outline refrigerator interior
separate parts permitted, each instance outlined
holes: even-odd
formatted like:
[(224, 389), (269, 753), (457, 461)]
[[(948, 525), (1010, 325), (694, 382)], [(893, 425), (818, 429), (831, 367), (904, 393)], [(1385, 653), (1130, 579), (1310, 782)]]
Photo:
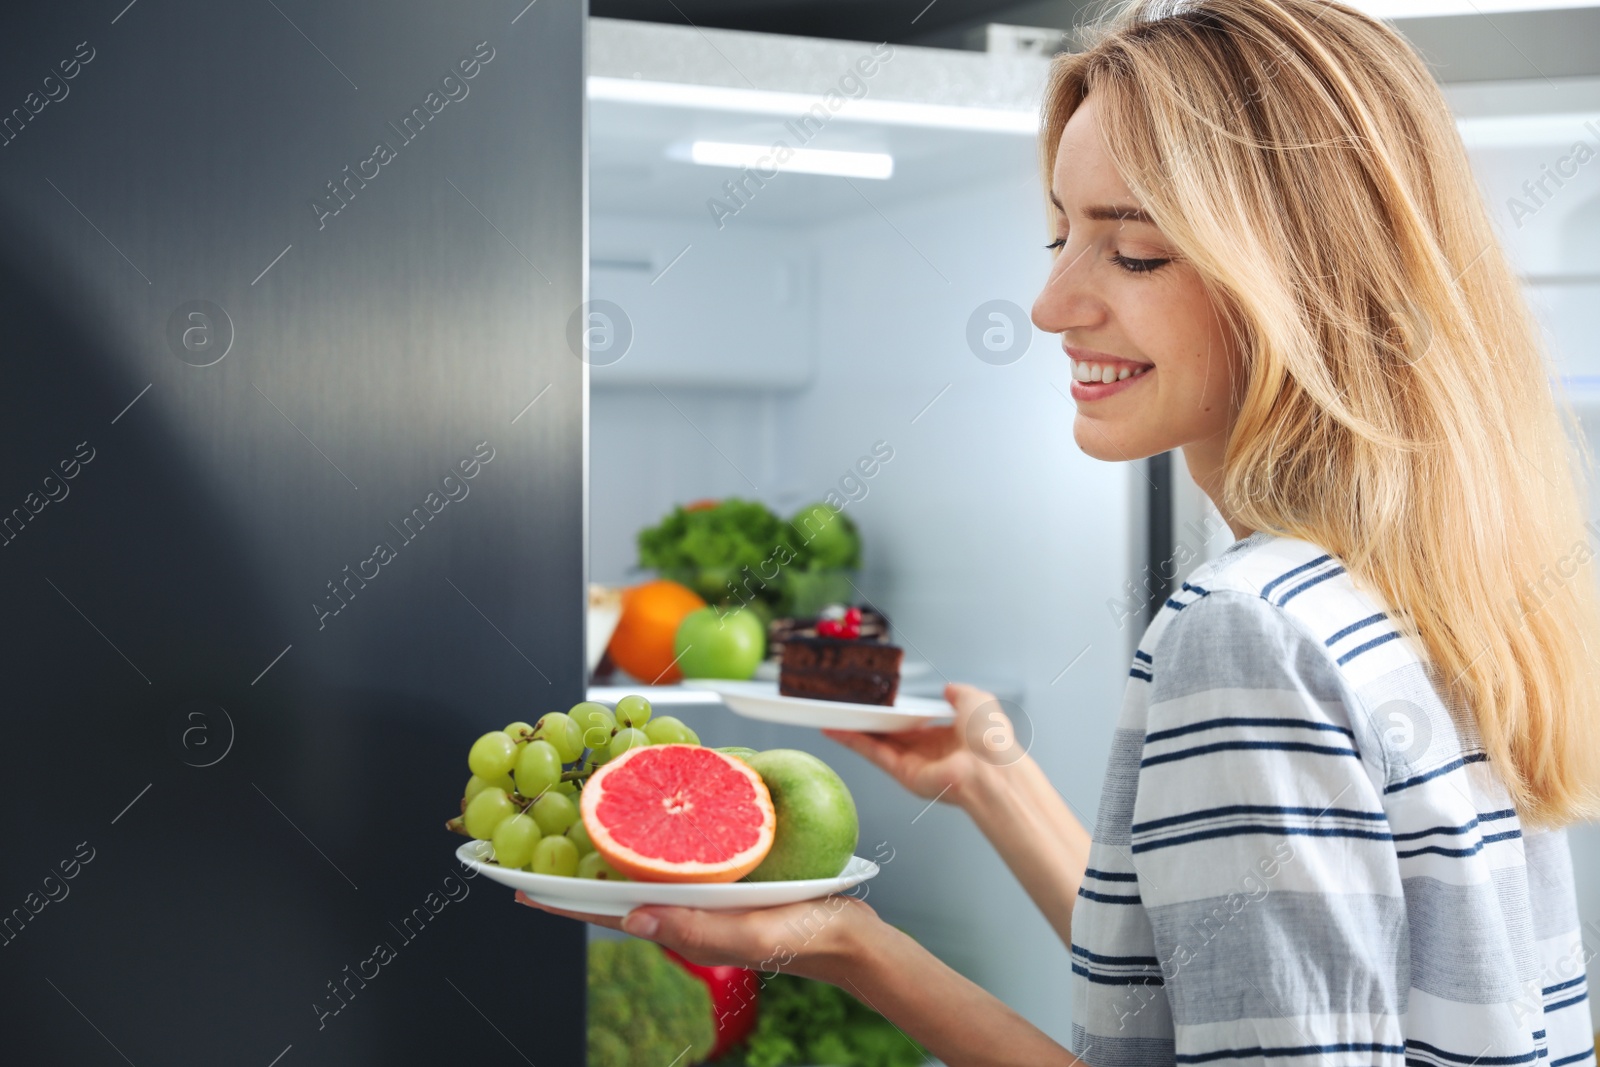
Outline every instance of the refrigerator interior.
[[(650, 33), (596, 19), (591, 22), (591, 292), (625, 313), (632, 344), (620, 359), (590, 368), (590, 578), (606, 584), (637, 580), (635, 534), (678, 504), (705, 497), (759, 498), (783, 515), (837, 492), (864, 535), (863, 597), (887, 613), (909, 658), (930, 666), (906, 687), (935, 694), (948, 677), (988, 687), (1032, 728), (1032, 749), (1085, 822), (1091, 821), (1136, 627), (1120, 608), (1134, 561), (1144, 558), (1134, 506), (1144, 481), (1135, 466), (1092, 461), (1074, 446), (1066, 360), (1025, 318), (1047, 268), (1045, 217), (1027, 100), (999, 119), (968, 105), (942, 114), (941, 86), (981, 81), (1001, 65), (989, 57), (897, 47), (868, 82), (868, 94), (841, 107), (807, 147), (891, 153), (895, 172), (888, 181), (782, 172), (750, 192), (737, 214), (717, 220), (707, 206), (739, 172), (673, 159), (690, 140), (767, 144), (794, 136), (785, 126), (872, 50), (871, 44), (789, 41), (779, 57), (754, 55), (775, 39), (746, 34), (671, 35), (668, 43), (621, 60), (608, 32)], [(862, 815), (861, 855), (890, 855), (867, 897), (882, 913), (1065, 1042), (1068, 954), (964, 815), (907, 794), (874, 767), (812, 731), (743, 720), (716, 706), (675, 709), (710, 743), (803, 748), (820, 754), (846, 778)], [(676, 48), (700, 53), (713, 78), (739, 66), (766, 85), (814, 85), (799, 106), (765, 103), (744, 85), (702, 94), (695, 107), (603, 99), (594, 82)], [(966, 343), (968, 319), (996, 299), (1014, 304), (1015, 352), (986, 363)], [(1044, 62), (1016, 59), (1009, 76), (1038, 92)], [(893, 455), (866, 478), (856, 464), (876, 447)]]
[[(810, 147), (891, 154), (895, 173), (887, 180), (785, 173), (729, 191), (740, 172), (686, 161), (691, 142), (795, 143), (792, 122), (874, 46), (594, 21), (590, 24), (591, 295), (608, 303), (616, 345), (591, 368), (589, 577), (611, 585), (640, 580), (633, 537), (680, 502), (731, 496), (761, 499), (783, 515), (836, 491), (864, 533), (863, 599), (885, 610), (908, 657), (930, 665), (907, 689), (932, 694), (949, 678), (989, 687), (1031, 731), (1031, 752), (1091, 829), (1129, 655), (1143, 627), (1145, 465), (1093, 461), (1073, 443), (1068, 366), (1055, 337), (1030, 330), (1025, 317), (1048, 266), (1031, 112), (1043, 80), (1043, 61), (899, 47), (808, 143)], [(893, 856), (869, 891), (879, 910), (1063, 1043), (1069, 1038), (1068, 954), (984, 841), (958, 811), (911, 797), (865, 762), (812, 732), (742, 720), (717, 707), (676, 708), (710, 743), (811, 749), (843, 773), (862, 812), (861, 855), (886, 846)], [(1572, 102), (1598, 99), (1594, 84), (1567, 79), (1554, 101), (1523, 82), (1449, 89), (1484, 189), (1550, 335), (1556, 368), (1592, 430), (1599, 425), (1600, 165), (1585, 161), (1528, 216), (1508, 214), (1508, 199), (1584, 141), (1600, 152), (1600, 121), (1587, 128)], [(1173, 534), (1187, 571), (1233, 541), (1176, 456)], [(979, 308), (1001, 299), (1020, 309), (1027, 348), (1016, 360), (985, 359), (967, 339)], [(1571, 831), (1585, 928), (1600, 938), (1600, 835), (1590, 826)], [(874, 445), (894, 452), (870, 479), (853, 472)]]

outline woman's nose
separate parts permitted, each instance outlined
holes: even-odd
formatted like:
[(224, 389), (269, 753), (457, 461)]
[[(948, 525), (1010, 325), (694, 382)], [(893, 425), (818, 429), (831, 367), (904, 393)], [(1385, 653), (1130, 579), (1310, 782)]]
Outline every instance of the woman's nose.
[(1059, 334), (1071, 329), (1092, 326), (1105, 316), (1104, 304), (1091, 292), (1085, 268), (1087, 249), (1069, 251), (1063, 247), (1032, 307), (1031, 320), (1041, 331)]

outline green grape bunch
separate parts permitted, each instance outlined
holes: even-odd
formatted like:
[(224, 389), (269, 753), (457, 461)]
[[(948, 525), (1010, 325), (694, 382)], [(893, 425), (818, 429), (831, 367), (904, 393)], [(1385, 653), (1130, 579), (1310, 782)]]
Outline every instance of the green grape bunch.
[(697, 733), (674, 716), (655, 716), (648, 699), (630, 694), (618, 700), (614, 709), (595, 701), (583, 701), (564, 712), (548, 712), (532, 724), (520, 720), (479, 737), (468, 750), (469, 776), (460, 803), (460, 814), (446, 823), (446, 829), (491, 844), (492, 861), (502, 866), (551, 875), (608, 880), (627, 880), (596, 852), (579, 814), (578, 793), (596, 769), (630, 749), (652, 744), (701, 744)]

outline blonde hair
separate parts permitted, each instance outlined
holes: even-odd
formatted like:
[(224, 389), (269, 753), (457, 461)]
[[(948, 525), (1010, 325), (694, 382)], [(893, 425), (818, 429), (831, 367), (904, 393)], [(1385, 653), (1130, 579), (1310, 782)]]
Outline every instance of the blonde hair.
[(1140, 203), (1200, 275), (1239, 342), (1242, 365), (1224, 463), (1223, 504), (1241, 524), (1314, 543), (1341, 559), (1356, 582), (1379, 596), (1423, 658), (1442, 699), (1481, 742), (1527, 825), (1547, 829), (1600, 815), (1600, 682), (1591, 666), (1600, 650), (1600, 595), (1584, 520), (1583, 474), (1591, 461), (1569, 401), (1553, 394), (1538, 332), (1496, 239), (1451, 115), (1424, 64), (1392, 29), (1347, 7), (1324, 0), (1133, 0), (1104, 25), (1088, 51), (1057, 57), (1046, 92), (1040, 150), (1047, 177), (1066, 121), (1090, 92), (1095, 95), (1106, 146)]

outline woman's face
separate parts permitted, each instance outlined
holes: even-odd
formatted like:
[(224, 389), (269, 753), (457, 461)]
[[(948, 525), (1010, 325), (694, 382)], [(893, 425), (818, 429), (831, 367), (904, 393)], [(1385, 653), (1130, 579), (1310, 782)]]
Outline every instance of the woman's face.
[(1070, 392), (1078, 410), (1073, 435), (1083, 452), (1105, 461), (1135, 460), (1183, 446), (1191, 473), (1205, 487), (1220, 471), (1226, 432), (1234, 414), (1231, 397), (1238, 360), (1221, 319), (1195, 271), (1143, 212), (1110, 158), (1101, 139), (1096, 98), (1091, 93), (1072, 115), (1060, 140), (1052, 173), (1055, 237), (1052, 271), (1032, 310), (1032, 321), (1043, 331), (1060, 333), (1074, 373)]

